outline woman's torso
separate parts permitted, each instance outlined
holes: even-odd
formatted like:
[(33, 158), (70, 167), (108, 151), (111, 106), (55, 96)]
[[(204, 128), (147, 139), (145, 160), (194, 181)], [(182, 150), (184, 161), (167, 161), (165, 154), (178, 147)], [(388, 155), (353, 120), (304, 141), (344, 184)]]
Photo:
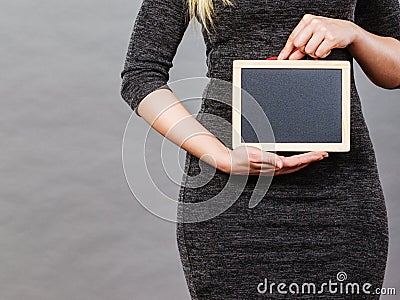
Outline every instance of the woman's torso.
[[(353, 22), (356, 4), (356, 0), (344, 1), (298, 1), (236, 0), (237, 7), (224, 6), (221, 1), (214, 1), (215, 17), (214, 16), (215, 32), (211, 27), (210, 34), (203, 30), (203, 35), (206, 46), (207, 63), (208, 69), (207, 76), (228, 83), (232, 82), (232, 62), (236, 59), (264, 59), (271, 56), (276, 56), (284, 46), (289, 35), (306, 13), (327, 17), (345, 19)], [(355, 85), (352, 67), (351, 84), (351, 151), (342, 153), (331, 153), (330, 158), (306, 168), (289, 176), (279, 176), (274, 179), (274, 186), (281, 186), (280, 192), (285, 191), (285, 187), (295, 188), (300, 193), (313, 195), (327, 193), (331, 194), (334, 189), (337, 195), (349, 196), (352, 189), (359, 197), (364, 191), (354, 187), (354, 181), (366, 183), (380, 195), (382, 191), (379, 182), (374, 151), (362, 111), (360, 99)], [(231, 130), (229, 126), (221, 126), (217, 118), (222, 118), (229, 122), (231, 121), (231, 94), (225, 91), (214, 93), (206, 90), (203, 96), (203, 103), (198, 118), (200, 122), (229, 147), (231, 147)], [(352, 57), (346, 49), (334, 49), (326, 60), (346, 60), (352, 62)], [(315, 178), (322, 178), (329, 183), (330, 191), (324, 190), (315, 191)], [(221, 97), (216, 101), (210, 98), (209, 94), (217, 94)], [(290, 155), (296, 153), (283, 153), (283, 155)], [(303, 59), (313, 59), (307, 56)]]

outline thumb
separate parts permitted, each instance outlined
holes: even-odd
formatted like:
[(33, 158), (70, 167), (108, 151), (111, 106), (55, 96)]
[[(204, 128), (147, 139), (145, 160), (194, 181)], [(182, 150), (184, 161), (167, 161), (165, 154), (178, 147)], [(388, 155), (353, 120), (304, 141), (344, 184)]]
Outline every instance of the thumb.
[(261, 155), (262, 163), (269, 164), (274, 166), (280, 169), (281, 168), (283, 167), (283, 160), (277, 154), (270, 152), (265, 151), (261, 151)]

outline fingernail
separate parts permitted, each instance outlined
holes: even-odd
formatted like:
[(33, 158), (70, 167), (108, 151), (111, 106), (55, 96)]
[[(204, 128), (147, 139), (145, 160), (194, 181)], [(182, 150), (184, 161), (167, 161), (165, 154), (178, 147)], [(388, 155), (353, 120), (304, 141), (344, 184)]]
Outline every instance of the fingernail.
[(330, 155), (328, 153), (324, 153), (323, 155), (324, 157), (328, 157)]
[(278, 60), (281, 60), (283, 56), (283, 54), (281, 52), (278, 56)]

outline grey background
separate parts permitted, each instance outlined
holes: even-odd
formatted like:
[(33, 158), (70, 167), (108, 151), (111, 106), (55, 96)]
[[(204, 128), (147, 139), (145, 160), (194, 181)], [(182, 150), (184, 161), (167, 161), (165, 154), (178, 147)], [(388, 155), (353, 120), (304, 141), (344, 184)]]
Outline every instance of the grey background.
[[(119, 97), (120, 73), (133, 23), (140, 4), (138, 0), (128, 1), (124, 0), (108, 1), (101, 0), (37, 1), (2, 1), (0, 16), (1, 111), (0, 115), (1, 167), (0, 196), (0, 300), (39, 299), (114, 299), (189, 299), (178, 255), (175, 239), (175, 224), (164, 221), (147, 212), (133, 197), (125, 181), (121, 161), (121, 146), (123, 131), (131, 112)], [(400, 170), (398, 129), (400, 124), (399, 113), (399, 91), (387, 91), (374, 86), (357, 70), (357, 81), (365, 114), (375, 146), (381, 178), (386, 197), (390, 226), (390, 251), (385, 286), (400, 289), (400, 189), (399, 180)], [(205, 75), (204, 45), (200, 34), (191, 30), (187, 32), (176, 57), (170, 79)], [(142, 120), (133, 118), (139, 138), (148, 126)], [(141, 150), (142, 142), (138, 137), (137, 150)], [(176, 191), (178, 186), (170, 186), (171, 191)]]

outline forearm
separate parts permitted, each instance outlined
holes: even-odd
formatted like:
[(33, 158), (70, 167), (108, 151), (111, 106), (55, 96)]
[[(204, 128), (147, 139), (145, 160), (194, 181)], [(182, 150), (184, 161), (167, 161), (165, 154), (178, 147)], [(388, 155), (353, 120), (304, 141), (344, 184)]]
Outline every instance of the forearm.
[(389, 89), (398, 88), (400, 85), (400, 41), (390, 37), (384, 37), (378, 36), (366, 31), (360, 27), (354, 24), (355, 28), (355, 37), (353, 42), (348, 46), (348, 50), (355, 59), (372, 82), (381, 87)]
[(137, 110), (138, 114), (156, 130), (161, 134), (180, 147), (214, 167), (220, 169), (226, 169), (228, 164), (229, 156), (229, 149), (193, 117), (171, 91), (167, 89), (159, 89), (149, 94), (140, 102)]

